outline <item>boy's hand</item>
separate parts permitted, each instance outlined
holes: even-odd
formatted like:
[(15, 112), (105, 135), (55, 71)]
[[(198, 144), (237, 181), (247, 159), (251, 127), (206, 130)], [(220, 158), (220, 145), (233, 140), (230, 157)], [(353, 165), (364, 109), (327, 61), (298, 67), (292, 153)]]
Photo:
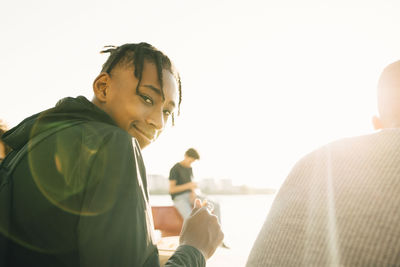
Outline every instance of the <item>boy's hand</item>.
[(194, 204), (194, 208), (191, 213), (190, 217), (185, 220), (183, 225), (180, 237), (180, 245), (189, 245), (194, 247), (198, 249), (202, 252), (206, 259), (210, 258), (214, 253), (217, 247), (221, 244), (224, 237), (220, 225), (216, 216), (211, 214), (206, 201), (202, 203), (200, 199), (196, 199)]

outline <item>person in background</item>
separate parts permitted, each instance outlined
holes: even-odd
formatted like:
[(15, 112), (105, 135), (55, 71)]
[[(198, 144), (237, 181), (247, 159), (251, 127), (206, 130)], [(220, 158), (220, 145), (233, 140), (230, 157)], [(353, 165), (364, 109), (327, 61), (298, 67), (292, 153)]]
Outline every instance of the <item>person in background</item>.
[[(197, 198), (207, 202), (209, 206), (211, 206), (214, 214), (218, 217), (219, 222), (221, 222), (220, 206), (218, 202), (210, 200), (205, 196), (199, 193), (199, 191), (197, 183), (193, 181), (193, 172), (192, 165), (195, 161), (200, 159), (200, 156), (197, 150), (193, 148), (189, 148), (184, 155), (184, 159), (177, 163), (171, 168), (169, 176), (169, 192), (173, 201), (174, 205), (184, 219), (188, 218), (190, 214), (194, 204), (194, 200)], [(224, 242), (220, 245), (225, 248), (229, 248)]]
[(400, 175), (400, 60), (386, 67), (381, 74), (378, 84), (378, 103), (379, 117), (373, 117), (373, 126), (381, 131), (372, 134), (344, 139), (330, 143), (305, 156), (296, 164), (280, 189), (263, 226), (253, 246), (247, 262), (247, 267), (256, 266), (398, 266), (400, 262), (400, 185), (399, 181)]
[(3, 134), (7, 131), (7, 127), (0, 119), (0, 164), (3, 161), (6, 156), (11, 150), (11, 148), (2, 141), (2, 138)]
[[(59, 101), (55, 107), (27, 118), (18, 125), (4, 134), (3, 139), (13, 150), (2, 163), (0, 182), (5, 181), (4, 186), (0, 188), (0, 260), (0, 266), (88, 266), (160, 266), (159, 258), (154, 236), (145, 167), (140, 151), (156, 140), (181, 103), (181, 84), (179, 74), (167, 56), (147, 42), (107, 48), (101, 52), (110, 54), (93, 83), (94, 96), (91, 102), (82, 96), (76, 98), (68, 97)], [(205, 261), (211, 257), (224, 238), (217, 220), (198, 199), (193, 210), (184, 223), (180, 238), (180, 245), (165, 266), (205, 266)], [(8, 170), (12, 166), (16, 167), (10, 175)], [(65, 79), (72, 78), (66, 73)], [(14, 165), (14, 159), (18, 159), (18, 163)]]

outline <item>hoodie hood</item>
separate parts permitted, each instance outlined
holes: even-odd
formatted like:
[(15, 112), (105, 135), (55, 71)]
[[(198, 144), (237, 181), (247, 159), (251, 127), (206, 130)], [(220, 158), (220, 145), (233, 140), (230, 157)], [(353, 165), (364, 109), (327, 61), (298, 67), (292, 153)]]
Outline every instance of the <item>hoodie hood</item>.
[(113, 119), (109, 115), (89, 101), (83, 96), (79, 96), (75, 98), (69, 97), (64, 98), (57, 102), (54, 108), (49, 109), (31, 116), (25, 119), (16, 126), (5, 133), (2, 138), (5, 143), (15, 150), (17, 150), (24, 146), (30, 139), (44, 131), (54, 127), (58, 127), (62, 124), (74, 121), (98, 121), (117, 126)]

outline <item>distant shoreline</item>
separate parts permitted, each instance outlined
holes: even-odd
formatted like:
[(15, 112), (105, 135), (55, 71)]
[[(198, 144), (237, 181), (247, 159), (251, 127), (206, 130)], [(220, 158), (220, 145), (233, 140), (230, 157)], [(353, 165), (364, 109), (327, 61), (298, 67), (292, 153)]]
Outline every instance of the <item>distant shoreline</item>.
[[(269, 194), (275, 194), (278, 190), (274, 188), (266, 188), (268, 187), (260, 188), (254, 187), (247, 185), (234, 185), (231, 179), (220, 179), (209, 178), (205, 179), (200, 179), (196, 182), (199, 188), (203, 194), (208, 195), (240, 195)], [(168, 194), (169, 182), (168, 178), (162, 175), (156, 174), (148, 174), (147, 177), (148, 187), (151, 194), (156, 195), (163, 195)]]
[[(202, 194), (209, 195), (272, 195), (276, 193), (277, 191), (276, 189), (268, 188), (259, 189), (251, 188), (246, 188), (246, 189), (235, 191), (237, 192), (227, 191), (210, 191), (202, 190)], [(160, 191), (154, 190), (150, 190), (150, 194), (153, 195), (169, 195), (168, 191), (163, 191), (165, 190)]]

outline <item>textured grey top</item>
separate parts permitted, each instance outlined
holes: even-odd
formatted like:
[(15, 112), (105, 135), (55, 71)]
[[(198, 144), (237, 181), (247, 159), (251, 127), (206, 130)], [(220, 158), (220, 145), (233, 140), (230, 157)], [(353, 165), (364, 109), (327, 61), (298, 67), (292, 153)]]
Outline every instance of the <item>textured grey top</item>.
[(374, 134), (340, 140), (329, 144), (307, 155), (296, 164), (279, 191), (258, 237), (248, 258), (247, 266), (400, 266), (400, 129), (386, 129)]

